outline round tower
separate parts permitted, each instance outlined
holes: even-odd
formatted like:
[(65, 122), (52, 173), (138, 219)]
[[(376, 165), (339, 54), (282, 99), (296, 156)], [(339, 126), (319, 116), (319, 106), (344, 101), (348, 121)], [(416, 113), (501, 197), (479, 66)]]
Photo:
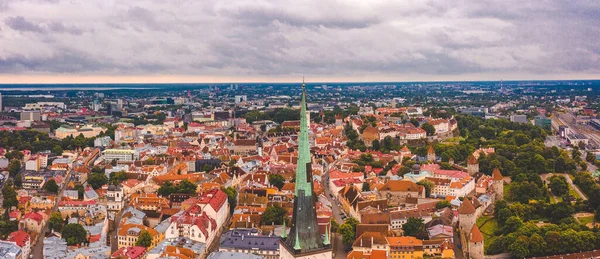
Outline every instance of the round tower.
[(476, 219), (476, 210), (469, 198), (465, 198), (459, 207), (458, 210), (459, 216), (458, 214), (459, 220), (459, 227), (461, 231), (470, 231), (471, 228), (475, 225)]
[(435, 151), (433, 147), (434, 146), (429, 146), (428, 152), (427, 155), (427, 160), (430, 162), (435, 162), (436, 156)]
[(495, 168), (492, 173), (492, 177), (493, 181), (492, 188), (496, 196), (496, 200), (500, 200), (503, 199), (504, 187), (504, 182), (503, 177), (499, 169)]
[(468, 236), (469, 247), (468, 252), (469, 250), (469, 258), (474, 259), (483, 259), (484, 257), (484, 238), (481, 232), (477, 226), (475, 225), (474, 224)]
[(476, 158), (472, 155), (470, 155), (467, 162), (467, 170), (468, 174), (472, 176), (473, 175), (478, 172), (479, 172), (479, 163), (477, 158)]

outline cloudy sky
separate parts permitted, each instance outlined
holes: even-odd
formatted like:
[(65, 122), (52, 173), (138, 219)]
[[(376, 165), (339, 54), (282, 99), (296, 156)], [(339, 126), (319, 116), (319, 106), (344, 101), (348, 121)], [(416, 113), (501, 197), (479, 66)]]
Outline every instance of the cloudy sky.
[(587, 79), (600, 77), (600, 1), (533, 1), (511, 0), (486, 1), (314, 0), (225, 0), (157, 0), (153, 1), (119, 0), (0, 0), (0, 83), (15, 82), (180, 82), (297, 81), (303, 74), (310, 81), (400, 81), (532, 79)]

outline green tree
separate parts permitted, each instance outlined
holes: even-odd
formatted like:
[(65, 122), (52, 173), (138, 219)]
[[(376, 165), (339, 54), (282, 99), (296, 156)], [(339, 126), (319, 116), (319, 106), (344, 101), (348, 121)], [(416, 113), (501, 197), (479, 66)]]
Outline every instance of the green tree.
[(44, 189), (45, 190), (51, 193), (58, 193), (59, 187), (54, 179), (51, 179), (47, 181), (43, 187)]
[(15, 150), (14, 150), (7, 152), (5, 155), (6, 158), (10, 160), (15, 160), (13, 159), (19, 160), (23, 159), (24, 156), (22, 152)]
[(128, 179), (127, 173), (124, 171), (120, 171), (118, 172), (114, 172), (110, 173), (110, 175), (109, 182), (114, 185), (117, 185), (124, 181)]
[(18, 230), (18, 221), (4, 220), (0, 220), (0, 238), (3, 240), (5, 240), (8, 236), (11, 233)]
[(419, 239), (423, 239), (427, 238), (427, 234), (424, 227), (424, 220), (420, 218), (418, 218), (410, 217), (405, 224), (402, 225), (402, 229), (404, 233), (404, 235), (409, 236), (414, 236), (418, 238)]
[(372, 141), (372, 150), (379, 150), (381, 149), (381, 145), (378, 139), (376, 139)]
[(8, 171), (10, 176), (13, 177), (17, 175), (21, 169), (21, 162), (18, 160), (15, 159), (11, 160), (7, 168)]
[(550, 211), (550, 218), (553, 223), (558, 223), (562, 220), (566, 218), (571, 217), (574, 212), (574, 208), (573, 207), (570, 203), (566, 202), (563, 201), (549, 206), (548, 211)]
[(426, 193), (426, 197), (430, 197), (431, 191), (432, 191), (434, 187), (434, 183), (432, 181), (424, 179), (424, 180), (419, 181), (417, 184), (423, 186), (424, 186)]
[(596, 210), (595, 215), (595, 221), (600, 223), (600, 208), (599, 206)]
[(87, 183), (91, 185), (93, 189), (97, 189), (104, 185), (108, 183), (108, 179), (105, 174), (101, 174), (93, 173), (88, 176)]
[(284, 178), (282, 175), (276, 174), (269, 174), (268, 179), (269, 177), (269, 183), (273, 186), (277, 187), (280, 191), (283, 186), (284, 186), (285, 182)]
[(546, 243), (543, 237), (538, 234), (539, 233), (534, 233), (529, 239), (529, 252), (530, 256), (540, 256), (544, 254), (545, 253)]
[(237, 190), (233, 187), (225, 187), (227, 188), (222, 188), (220, 189), (226, 193), (228, 197), (228, 201), (230, 208), (230, 214), (232, 214), (234, 212), (235, 208), (237, 205), (237, 194), (238, 194)]
[(508, 250), (511, 254), (512, 255), (517, 258), (524, 258), (528, 256), (529, 255), (529, 251), (528, 249), (529, 245), (529, 241), (528, 237), (524, 236), (519, 236), (513, 243), (508, 246)]
[(177, 191), (177, 187), (172, 184), (173, 183), (169, 181), (164, 183), (159, 187), (158, 192), (158, 194), (163, 197), (167, 197), (173, 193), (176, 193)]
[(569, 189), (568, 184), (564, 176), (558, 175), (554, 175), (548, 179), (550, 180), (549, 186), (553, 194), (560, 197), (568, 193)]
[(67, 245), (72, 246), (79, 244), (81, 244), (87, 241), (87, 232), (83, 227), (82, 225), (73, 223), (71, 223), (66, 225), (63, 229), (62, 234), (62, 238), (66, 240), (67, 241)]
[(355, 240), (355, 228), (350, 224), (344, 223), (338, 227), (338, 229), (337, 233), (339, 233), (342, 237), (342, 243), (347, 247), (351, 246), (352, 244)]
[(370, 184), (367, 182), (363, 182), (362, 187), (362, 191), (365, 192), (369, 192), (370, 190)]
[(12, 207), (16, 207), (18, 205), (17, 194), (13, 187), (12, 182), (11, 180), (8, 180), (5, 184), (2, 189), (2, 196), (3, 200), (2, 202), (2, 206), (5, 210), (7, 216)]
[(136, 246), (142, 246), (147, 248), (148, 247), (152, 245), (152, 237), (148, 231), (144, 230), (140, 232), (140, 234), (137, 241), (136, 242)]
[(516, 231), (524, 225), (523, 221), (518, 217), (516, 216), (512, 216), (508, 218), (503, 225), (503, 230), (505, 234), (507, 234), (512, 233)]
[(62, 155), (63, 151), (62, 147), (59, 145), (55, 145), (52, 149), (52, 153), (58, 155), (58, 156)]
[(272, 206), (268, 206), (261, 218), (261, 224), (264, 225), (268, 225), (272, 224), (281, 225), (285, 221), (287, 213), (285, 209), (280, 206), (276, 204)]
[(98, 166), (94, 166), (93, 168), (92, 166), (91, 172), (93, 173), (100, 174), (104, 174), (104, 169)]
[(330, 221), (331, 225), (330, 230), (332, 232), (337, 233), (338, 227), (339, 229), (339, 224), (337, 222), (334, 218), (335, 217), (331, 217)]
[(194, 184), (186, 179), (182, 181), (177, 185), (177, 193), (191, 194), (195, 194), (197, 190), (197, 184)]
[(56, 232), (61, 232), (63, 227), (64, 221), (61, 216), (60, 212), (55, 212), (53, 213), (52, 213), (48, 221), (48, 227), (52, 230)]
[(435, 127), (432, 125), (426, 122), (421, 125), (421, 128), (426, 131), (427, 136), (431, 136), (435, 135)]
[(452, 206), (450, 202), (446, 200), (442, 200), (442, 201), (437, 202), (435, 206), (436, 210), (438, 210), (444, 208), (452, 208)]
[(82, 199), (84, 198), (84, 194), (85, 190), (84, 186), (80, 184), (78, 184), (74, 186), (74, 189), (77, 190), (78, 194), (78, 199)]

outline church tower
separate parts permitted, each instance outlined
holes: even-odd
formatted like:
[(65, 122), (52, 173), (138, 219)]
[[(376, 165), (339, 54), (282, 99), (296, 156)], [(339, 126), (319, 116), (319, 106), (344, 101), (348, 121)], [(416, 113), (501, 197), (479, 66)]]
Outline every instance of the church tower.
[(332, 258), (332, 249), (328, 234), (323, 238), (319, 231), (313, 195), (311, 159), (308, 132), (308, 123), (306, 101), (306, 92), (305, 85), (303, 82), (302, 89), (300, 130), (298, 142), (298, 159), (296, 171), (296, 178), (294, 198), (294, 206), (290, 232), (280, 240), (280, 259), (305, 258), (314, 258), (318, 259)]
[(492, 189), (493, 189), (496, 196), (496, 200), (501, 200), (503, 199), (504, 189), (504, 182), (503, 177), (499, 169), (495, 168), (492, 173), (492, 178), (493, 182)]
[(479, 172), (479, 163), (477, 158), (476, 158), (472, 155), (470, 155), (467, 162), (467, 170), (468, 174), (472, 176), (478, 172)]

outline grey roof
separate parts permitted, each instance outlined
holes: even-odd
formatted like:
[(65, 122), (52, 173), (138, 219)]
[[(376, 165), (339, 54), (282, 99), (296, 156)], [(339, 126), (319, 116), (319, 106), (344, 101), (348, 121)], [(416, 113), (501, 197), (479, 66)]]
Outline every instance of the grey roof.
[(93, 200), (98, 199), (99, 195), (91, 188), (88, 189), (84, 191), (84, 196), (86, 200)]
[(212, 252), (208, 257), (208, 259), (234, 259), (232, 258), (239, 259), (258, 259), (263, 258), (257, 255), (243, 253), (229, 252)]
[(157, 232), (161, 233), (165, 233), (169, 226), (171, 221), (170, 222), (170, 218), (167, 218), (155, 226), (154, 228)]
[(257, 231), (253, 229), (254, 230), (240, 229), (235, 229), (226, 232), (222, 235), (220, 245), (221, 248), (244, 249), (253, 250), (251, 249), (264, 250), (268, 250), (275, 251), (279, 249), (279, 236), (262, 236), (256, 235)]
[(67, 250), (67, 245), (66, 241), (58, 237), (54, 236), (50, 237), (48, 237), (43, 239), (43, 244), (44, 244), (43, 248), (43, 252), (44, 258), (49, 259), (60, 259), (65, 258)]
[(128, 212), (132, 214), (125, 222), (127, 224), (136, 224), (141, 225), (143, 224), (143, 220), (146, 216), (146, 212), (145, 214), (144, 212), (132, 207), (127, 207), (123, 212), (122, 214), (128, 213)]
[(18, 258), (20, 257), (22, 252), (20, 247), (15, 244), (16, 243), (5, 241), (0, 241), (0, 258), (8, 258), (6, 259), (14, 258)]

